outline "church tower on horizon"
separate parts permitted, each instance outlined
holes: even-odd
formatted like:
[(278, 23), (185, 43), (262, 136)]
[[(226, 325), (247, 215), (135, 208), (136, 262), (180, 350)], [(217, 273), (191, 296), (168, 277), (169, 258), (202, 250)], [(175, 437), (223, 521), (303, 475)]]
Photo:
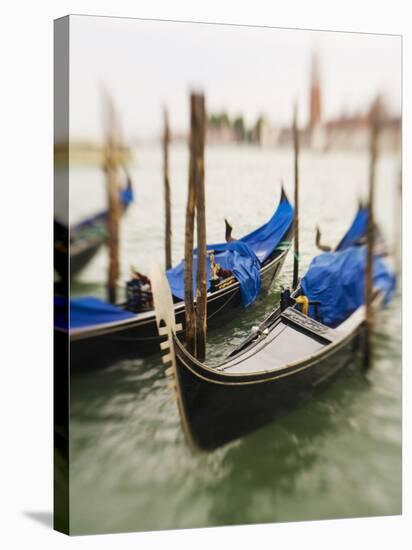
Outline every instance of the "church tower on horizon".
[(315, 52), (312, 57), (311, 74), (310, 100), (309, 111), (309, 128), (313, 128), (319, 124), (321, 120), (321, 92), (320, 87), (319, 64), (318, 57)]

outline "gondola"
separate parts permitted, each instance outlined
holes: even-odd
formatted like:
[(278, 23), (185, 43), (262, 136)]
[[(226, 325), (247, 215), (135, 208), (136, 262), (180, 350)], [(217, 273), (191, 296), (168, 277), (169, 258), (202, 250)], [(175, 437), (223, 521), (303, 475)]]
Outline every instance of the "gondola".
[[(158, 334), (150, 291), (147, 295), (149, 307), (141, 299), (142, 311), (136, 311), (135, 305), (128, 302), (116, 306), (92, 297), (82, 297), (70, 300), (70, 331), (67, 325), (67, 301), (61, 298), (55, 298), (55, 333), (57, 344), (66, 342), (70, 338), (70, 358), (72, 370), (82, 370), (99, 368), (109, 365), (118, 360), (142, 356), (159, 351), (159, 344), (163, 339)], [(259, 287), (253, 286), (254, 293), (252, 298), (267, 291), (280, 272), (290, 246), (293, 235), (293, 209), (282, 187), (281, 197), (276, 211), (268, 222), (238, 241), (216, 245), (209, 245), (209, 252), (214, 253), (216, 258), (224, 257), (228, 249), (235, 247), (250, 251), (256, 242), (254, 270), (259, 280)], [(240, 274), (235, 272), (212, 279), (211, 273), (210, 285), (207, 296), (208, 326), (223, 322), (224, 318), (232, 315), (233, 309), (245, 304), (243, 300), (244, 290)], [(181, 292), (183, 287), (182, 268), (182, 263), (168, 272), (169, 283), (176, 292)], [(179, 323), (184, 323), (184, 303), (180, 295), (174, 295), (173, 311)], [(250, 281), (246, 281), (246, 290), (250, 290)]]
[[(212, 367), (200, 362), (187, 351), (177, 333), (176, 322), (170, 309), (170, 296), (162, 274), (155, 269), (152, 275), (159, 333), (168, 338), (161, 348), (167, 352), (162, 362), (170, 365), (166, 371), (171, 378), (185, 434), (193, 448), (210, 451), (260, 428), (289, 411), (332, 380), (338, 373), (352, 362), (361, 344), (365, 317), (364, 294), (364, 273), (366, 246), (361, 243), (366, 227), (364, 210), (359, 209), (354, 222), (335, 250), (315, 257), (296, 291), (290, 296), (286, 289), (282, 294), (281, 304), (258, 326), (253, 328), (248, 337), (221, 362)], [(394, 287), (394, 276), (377, 253), (374, 258), (374, 305), (389, 299)]]
[[(57, 272), (62, 279), (68, 278), (67, 267), (68, 269), (67, 258), (68, 251), (70, 256), (70, 277), (73, 279), (91, 260), (96, 254), (101, 247), (107, 240), (107, 219), (108, 215), (107, 211), (103, 211), (75, 225), (70, 228), (70, 236), (68, 236), (68, 227), (54, 219), (54, 265)], [(130, 177), (128, 177), (126, 187), (120, 191), (120, 203), (122, 214), (124, 214), (133, 200), (133, 191)], [(70, 237), (70, 241), (69, 252), (66, 245)]]

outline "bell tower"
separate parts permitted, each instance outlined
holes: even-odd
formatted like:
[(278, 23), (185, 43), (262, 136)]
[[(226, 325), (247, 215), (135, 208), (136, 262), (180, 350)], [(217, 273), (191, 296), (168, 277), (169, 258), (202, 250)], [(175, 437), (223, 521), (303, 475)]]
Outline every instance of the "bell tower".
[(321, 92), (320, 87), (319, 68), (318, 57), (314, 53), (312, 58), (311, 73), (310, 102), (309, 109), (310, 114), (309, 121), (309, 127), (312, 128), (320, 123), (321, 117)]

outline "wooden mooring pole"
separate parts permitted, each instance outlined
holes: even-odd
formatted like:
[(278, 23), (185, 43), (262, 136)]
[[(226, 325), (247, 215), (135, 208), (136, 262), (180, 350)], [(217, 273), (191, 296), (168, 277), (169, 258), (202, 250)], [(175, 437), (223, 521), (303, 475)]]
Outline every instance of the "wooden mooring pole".
[(108, 218), (107, 218), (109, 258), (108, 277), (107, 287), (108, 299), (111, 303), (115, 303), (117, 295), (117, 283), (119, 275), (119, 233), (120, 207), (118, 177), (119, 161), (119, 131), (115, 115), (114, 108), (109, 98), (106, 98), (107, 122), (107, 132), (105, 154), (104, 169), (106, 174), (108, 209)]
[(196, 356), (198, 360), (204, 361), (206, 352), (207, 309), (207, 254), (206, 231), (205, 199), (204, 176), (204, 154), (206, 123), (205, 118), (205, 104), (204, 95), (193, 95), (194, 100), (195, 120), (194, 132), (195, 164), (196, 211), (197, 215), (197, 280), (196, 303)]
[(293, 116), (293, 125), (292, 129), (293, 137), (294, 159), (294, 249), (293, 272), (293, 281), (292, 285), (293, 289), (296, 289), (299, 283), (299, 134), (297, 124), (297, 106), (295, 102)]
[[(190, 99), (191, 115), (189, 182), (186, 215), (185, 240), (184, 281), (186, 339), (186, 346), (189, 352), (200, 360), (204, 360), (206, 343), (207, 290), (206, 277), (206, 233), (205, 210), (204, 175), (205, 112), (204, 95), (192, 93)], [(194, 223), (197, 210), (197, 241), (196, 308), (194, 304), (193, 285), (193, 259), (194, 237)]]
[(188, 191), (186, 211), (185, 230), (184, 276), (184, 291), (185, 313), (185, 332), (186, 348), (192, 355), (196, 355), (196, 320), (193, 289), (193, 259), (194, 237), (194, 229), (196, 200), (195, 193), (195, 165), (194, 142), (194, 103), (193, 96), (191, 96), (191, 129), (189, 146), (190, 150)]
[(379, 130), (379, 112), (372, 109), (370, 117), (370, 130), (369, 171), (368, 194), (368, 212), (367, 235), (366, 270), (365, 271), (365, 324), (364, 347), (364, 365), (366, 369), (371, 368), (373, 357), (372, 342), (373, 320), (373, 268), (375, 227), (374, 214), (375, 187), (376, 179), (376, 168), (378, 152), (378, 147), (377, 149)]
[(170, 269), (172, 266), (172, 253), (171, 249), (172, 235), (171, 206), (171, 194), (169, 174), (169, 154), (168, 154), (170, 139), (170, 135), (168, 118), (168, 114), (167, 110), (164, 110), (164, 123), (163, 146), (163, 164), (164, 186), (165, 214), (165, 265), (166, 269)]

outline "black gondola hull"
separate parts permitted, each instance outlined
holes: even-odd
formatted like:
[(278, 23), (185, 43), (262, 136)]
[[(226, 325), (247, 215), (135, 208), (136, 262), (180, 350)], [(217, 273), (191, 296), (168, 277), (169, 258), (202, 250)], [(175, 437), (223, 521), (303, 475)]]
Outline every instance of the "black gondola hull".
[(101, 242), (97, 242), (93, 245), (88, 246), (86, 249), (79, 252), (70, 256), (70, 275), (72, 278), (77, 276), (77, 274), (81, 272), (97, 253), (106, 241), (106, 238), (102, 238)]
[(177, 387), (188, 438), (197, 449), (210, 451), (259, 429), (279, 418), (304, 402), (329, 383), (346, 367), (354, 363), (359, 346), (361, 329), (359, 326), (342, 344), (313, 361), (303, 362), (296, 366), (254, 377), (246, 376), (229, 377), (217, 374), (213, 376), (192, 364), (177, 349), (176, 360)]
[[(107, 239), (106, 235), (104, 234), (99, 238), (94, 238), (92, 242), (90, 241), (80, 250), (71, 250), (70, 255), (70, 277), (73, 278), (77, 276), (93, 258), (105, 243)], [(54, 267), (59, 276), (62, 278), (68, 277), (67, 270), (67, 258), (68, 254), (66, 250), (55, 249), (54, 256)]]
[[(189, 353), (173, 332), (173, 326), (169, 326), (167, 348), (168, 352), (163, 361), (172, 363), (166, 372), (172, 378), (183, 429), (190, 444), (198, 449), (210, 451), (255, 431), (274, 421), (307, 400), (328, 384), (343, 370), (357, 361), (358, 351), (364, 348), (366, 309), (361, 298), (354, 309), (357, 298), (353, 296), (343, 320), (336, 324), (332, 322), (325, 324), (324, 315), (318, 314), (319, 300), (311, 301), (301, 287), (294, 290), (291, 297), (285, 296), (280, 305), (226, 357), (212, 367), (199, 361)], [(376, 309), (388, 295), (385, 290), (377, 288), (374, 292), (371, 305)], [(341, 306), (342, 296), (337, 288), (333, 296), (328, 297), (338, 311)], [(357, 229), (355, 221), (347, 233), (358, 240)], [(165, 284), (159, 281), (159, 297), (167, 291)], [(318, 272), (318, 277), (327, 277), (323, 282), (328, 281), (328, 270)], [(340, 284), (347, 285), (347, 292), (351, 291), (344, 273)], [(335, 289), (329, 286), (328, 291), (332, 294)], [(169, 317), (163, 312), (164, 320)]]
[[(79, 226), (70, 242), (69, 251), (66, 246), (69, 240), (69, 232), (67, 227), (55, 220), (54, 223), (54, 237), (55, 245), (59, 242), (65, 244), (65, 246), (55, 246), (54, 250), (54, 269), (62, 279), (69, 277), (73, 280), (86, 266), (90, 262), (107, 240), (107, 215), (104, 213), (97, 216), (91, 225), (85, 225), (83, 229)], [(129, 202), (121, 204), (122, 216), (128, 210)], [(70, 276), (67, 272), (67, 256), (70, 255)], [(91, 226), (93, 227), (93, 236), (88, 235)]]

